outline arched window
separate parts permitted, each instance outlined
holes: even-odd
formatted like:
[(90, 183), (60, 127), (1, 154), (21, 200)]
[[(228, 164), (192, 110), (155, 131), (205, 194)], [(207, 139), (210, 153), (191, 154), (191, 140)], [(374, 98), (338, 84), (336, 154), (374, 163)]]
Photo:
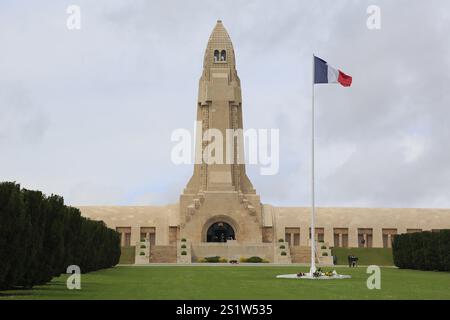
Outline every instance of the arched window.
[(220, 57), (220, 61), (226, 61), (226, 52), (227, 51), (223, 50), (222, 49)]
[(220, 51), (216, 50), (214, 52), (214, 62), (218, 62), (219, 60), (219, 52)]

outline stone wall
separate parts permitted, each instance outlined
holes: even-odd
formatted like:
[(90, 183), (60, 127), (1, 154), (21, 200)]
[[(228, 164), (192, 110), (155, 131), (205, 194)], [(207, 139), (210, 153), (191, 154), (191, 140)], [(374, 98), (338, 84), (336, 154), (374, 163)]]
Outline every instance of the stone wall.
[[(450, 229), (450, 209), (425, 209), (403, 208), (399, 209), (381, 208), (317, 208), (316, 227), (324, 229), (324, 242), (334, 246), (334, 233), (348, 229), (348, 247), (358, 247), (358, 229), (372, 229), (372, 247), (383, 247), (383, 231), (398, 234), (422, 230), (429, 230)], [(225, 200), (224, 205), (230, 210), (222, 210), (220, 206), (213, 208), (206, 207), (204, 212), (199, 212), (198, 224), (187, 233), (187, 240), (194, 244), (203, 241), (202, 234), (205, 223), (212, 213), (222, 212), (224, 216), (237, 217), (237, 227), (241, 233), (237, 240), (242, 243), (251, 243), (262, 242), (263, 228), (269, 228), (272, 240), (276, 242), (280, 239), (285, 239), (286, 228), (300, 230), (300, 246), (309, 246), (310, 208), (298, 207), (275, 207), (266, 205), (256, 214), (260, 217), (252, 217), (246, 209), (241, 211), (240, 202), (229, 206)], [(83, 216), (96, 220), (102, 220), (112, 229), (131, 227), (131, 245), (139, 241), (141, 228), (155, 227), (156, 236), (155, 241), (157, 245), (169, 245), (169, 227), (180, 227), (179, 204), (158, 207), (154, 206), (105, 206), (79, 207)], [(252, 223), (250, 227), (246, 225), (246, 220), (238, 220), (242, 216), (251, 219), (258, 219), (258, 225)], [(239, 209), (234, 211), (234, 206)]]

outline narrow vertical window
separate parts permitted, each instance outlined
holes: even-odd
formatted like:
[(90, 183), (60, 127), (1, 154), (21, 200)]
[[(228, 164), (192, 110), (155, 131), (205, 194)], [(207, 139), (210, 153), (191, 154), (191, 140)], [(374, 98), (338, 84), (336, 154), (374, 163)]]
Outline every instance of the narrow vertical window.
[(216, 50), (214, 52), (214, 62), (218, 62), (219, 60), (219, 52), (220, 51)]

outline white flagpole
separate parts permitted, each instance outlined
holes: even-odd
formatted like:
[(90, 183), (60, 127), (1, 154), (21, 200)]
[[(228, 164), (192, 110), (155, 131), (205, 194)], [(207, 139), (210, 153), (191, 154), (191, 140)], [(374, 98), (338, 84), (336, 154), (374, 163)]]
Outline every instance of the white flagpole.
[(316, 270), (315, 258), (316, 254), (315, 253), (316, 249), (315, 242), (315, 185), (314, 180), (315, 176), (314, 155), (315, 151), (314, 146), (314, 139), (315, 133), (314, 122), (315, 124), (314, 117), (315, 119), (314, 112), (314, 94), (315, 64), (314, 55), (313, 53), (312, 62), (312, 121), (312, 139), (311, 144), (312, 150), (311, 181), (311, 188), (312, 186), (311, 195), (311, 242), (310, 240), (311, 248), (311, 264), (310, 271), (311, 277)]

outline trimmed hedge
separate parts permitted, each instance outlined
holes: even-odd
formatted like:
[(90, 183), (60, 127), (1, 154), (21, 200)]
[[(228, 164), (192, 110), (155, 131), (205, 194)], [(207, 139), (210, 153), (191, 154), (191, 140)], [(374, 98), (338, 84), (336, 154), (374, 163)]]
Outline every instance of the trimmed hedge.
[(256, 256), (251, 256), (253, 257), (246, 258), (242, 258), (241, 260), (242, 262), (251, 263), (263, 263), (266, 261), (260, 257)]
[(205, 262), (210, 263), (219, 263), (220, 261), (220, 256), (215, 256), (211, 257), (205, 257), (204, 260)]
[(402, 234), (394, 236), (393, 245), (392, 244), (394, 263), (397, 267), (404, 269), (433, 270), (440, 271), (450, 271), (450, 230), (441, 230), (438, 232), (432, 232), (428, 231), (406, 234)]
[(95, 221), (82, 217), (80, 211), (76, 208), (65, 206), (62, 197), (55, 195), (47, 197), (40, 191), (32, 191), (20, 188), (18, 184), (10, 182), (2, 182), (0, 188), (0, 289), (8, 289), (16, 287), (23, 287), (28, 288), (48, 282), (54, 277), (66, 272), (68, 265), (78, 265), (83, 273), (114, 266), (118, 263), (120, 256), (120, 237), (117, 232), (109, 228), (101, 221)]

